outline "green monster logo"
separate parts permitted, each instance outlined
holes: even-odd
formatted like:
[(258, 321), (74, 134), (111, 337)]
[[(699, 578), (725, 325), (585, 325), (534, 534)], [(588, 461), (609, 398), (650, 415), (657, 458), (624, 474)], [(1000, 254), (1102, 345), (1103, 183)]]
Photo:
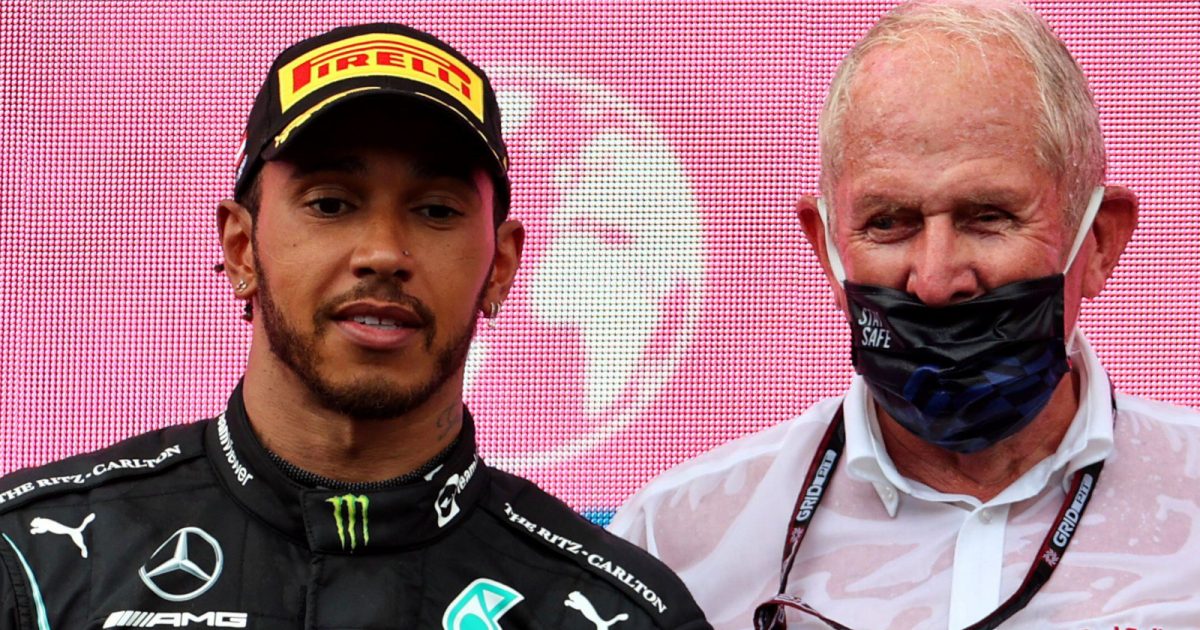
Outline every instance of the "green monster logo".
[[(356, 550), (358, 545), (358, 533), (359, 513), (361, 509), (361, 521), (362, 543), (365, 548), (369, 543), (369, 522), (368, 518), (369, 498), (364, 495), (352, 495), (349, 494), (330, 498), (325, 501), (332, 504), (334, 517), (340, 542), (343, 550), (347, 548), (347, 541), (352, 551)], [(342, 516), (344, 507), (345, 517)]]

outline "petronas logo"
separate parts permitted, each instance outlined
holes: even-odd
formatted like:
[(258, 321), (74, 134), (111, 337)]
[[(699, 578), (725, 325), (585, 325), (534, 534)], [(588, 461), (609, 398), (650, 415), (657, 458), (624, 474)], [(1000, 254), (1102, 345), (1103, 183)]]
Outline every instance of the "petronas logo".
[(349, 548), (352, 552), (358, 548), (361, 533), (361, 542), (364, 547), (369, 544), (369, 498), (364, 495), (355, 495), (347, 494), (325, 500), (333, 506), (333, 514), (340, 543), (343, 550)]
[(523, 595), (505, 584), (485, 578), (480, 578), (471, 583), (452, 601), (443, 614), (443, 630), (503, 630), (499, 622), (501, 617), (524, 599)]

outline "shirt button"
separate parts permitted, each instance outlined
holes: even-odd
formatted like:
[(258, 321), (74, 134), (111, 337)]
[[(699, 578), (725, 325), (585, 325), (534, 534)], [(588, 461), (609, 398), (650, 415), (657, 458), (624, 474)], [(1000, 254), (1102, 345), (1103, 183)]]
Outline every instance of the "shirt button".
[(992, 513), (990, 509), (984, 508), (978, 514), (981, 521), (986, 524), (990, 523), (992, 519)]
[(889, 486), (884, 488), (883, 493), (884, 497), (887, 501), (891, 501), (895, 499), (896, 495), (894, 489)]

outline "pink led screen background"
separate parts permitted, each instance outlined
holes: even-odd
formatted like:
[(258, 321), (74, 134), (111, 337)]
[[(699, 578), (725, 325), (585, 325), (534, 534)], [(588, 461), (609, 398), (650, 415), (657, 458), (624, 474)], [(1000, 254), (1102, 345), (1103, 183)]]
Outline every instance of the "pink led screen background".
[[(693, 3), (243, 2), (217, 3), (4, 3), (0, 20), (0, 141), (3, 145), (0, 244), (3, 336), (0, 340), (0, 473), (93, 449), (147, 429), (217, 414), (242, 370), (249, 334), (225, 280), (211, 271), (218, 258), (213, 209), (230, 188), (235, 148), (249, 104), (274, 53), (304, 36), (344, 23), (397, 19), (430, 30), (456, 45), (491, 73), (500, 94), (513, 163), (515, 215), (525, 221), (529, 237), (519, 282), (494, 331), (481, 329), (472, 359), (467, 399), (480, 422), (481, 447), (489, 460), (529, 476), (576, 507), (601, 517), (653, 474), (700, 451), (794, 415), (848, 383), (847, 332), (790, 209), (796, 197), (817, 187), (816, 119), (832, 69), (846, 49), (890, 3), (868, 2)], [(1200, 406), (1200, 2), (1186, 2), (1036, 2), (1085, 67), (1099, 101), (1111, 161), (1109, 181), (1128, 185), (1142, 197), (1141, 226), (1106, 294), (1086, 308), (1083, 324), (1120, 388), (1182, 405)]]

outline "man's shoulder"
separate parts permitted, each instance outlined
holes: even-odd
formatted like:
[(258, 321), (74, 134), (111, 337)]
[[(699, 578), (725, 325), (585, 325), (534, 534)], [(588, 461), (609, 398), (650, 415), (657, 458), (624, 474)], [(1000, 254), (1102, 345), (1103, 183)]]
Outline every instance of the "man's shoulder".
[(1116, 401), (1118, 412), (1123, 416), (1128, 416), (1136, 420), (1147, 422), (1160, 423), (1178, 428), (1185, 431), (1196, 432), (1200, 431), (1200, 411), (1155, 400), (1118, 392)]
[(565, 504), (526, 479), (492, 468), (492, 487), (484, 503), (485, 509), (514, 533), (560, 561), (610, 584), (614, 590), (646, 611), (660, 628), (708, 628), (702, 613), (685, 586), (669, 568), (646, 552), (606, 531), (581, 516)]
[[(716, 576), (728, 573), (725, 561), (755, 564), (754, 554), (772, 554), (781, 537), (763, 537), (763, 530), (774, 531), (770, 523), (785, 523), (817, 445), (841, 401), (837, 398), (818, 402), (800, 416), (724, 445), (666, 472), (639, 491), (619, 509), (608, 529), (651, 553), (679, 573), (706, 608), (726, 582)], [(746, 540), (754, 540), (753, 550), (746, 548)]]
[(757, 432), (732, 440), (669, 469), (650, 481), (629, 500), (618, 514), (629, 511), (639, 504), (667, 501), (674, 502), (681, 493), (691, 494), (704, 493), (702, 489), (733, 482), (741, 486), (739, 493), (746, 493), (745, 483), (753, 484), (764, 477), (767, 470), (781, 458), (810, 458), (813, 448), (807, 448), (810, 444), (814, 446), (827, 427), (841, 401), (840, 396), (819, 401), (802, 414)]
[(1183, 474), (1187, 471), (1200, 470), (1200, 411), (1146, 398), (1119, 393), (1116, 398), (1117, 415), (1113, 427), (1114, 461), (1124, 462), (1119, 469), (1134, 475), (1162, 474)]
[(204, 454), (203, 435), (209, 420), (173, 426), (144, 433), (95, 451), (70, 457), (40, 466), (20, 470), (0, 478), (0, 515), (56, 497), (74, 494), (82, 494), (123, 482), (157, 476)]

